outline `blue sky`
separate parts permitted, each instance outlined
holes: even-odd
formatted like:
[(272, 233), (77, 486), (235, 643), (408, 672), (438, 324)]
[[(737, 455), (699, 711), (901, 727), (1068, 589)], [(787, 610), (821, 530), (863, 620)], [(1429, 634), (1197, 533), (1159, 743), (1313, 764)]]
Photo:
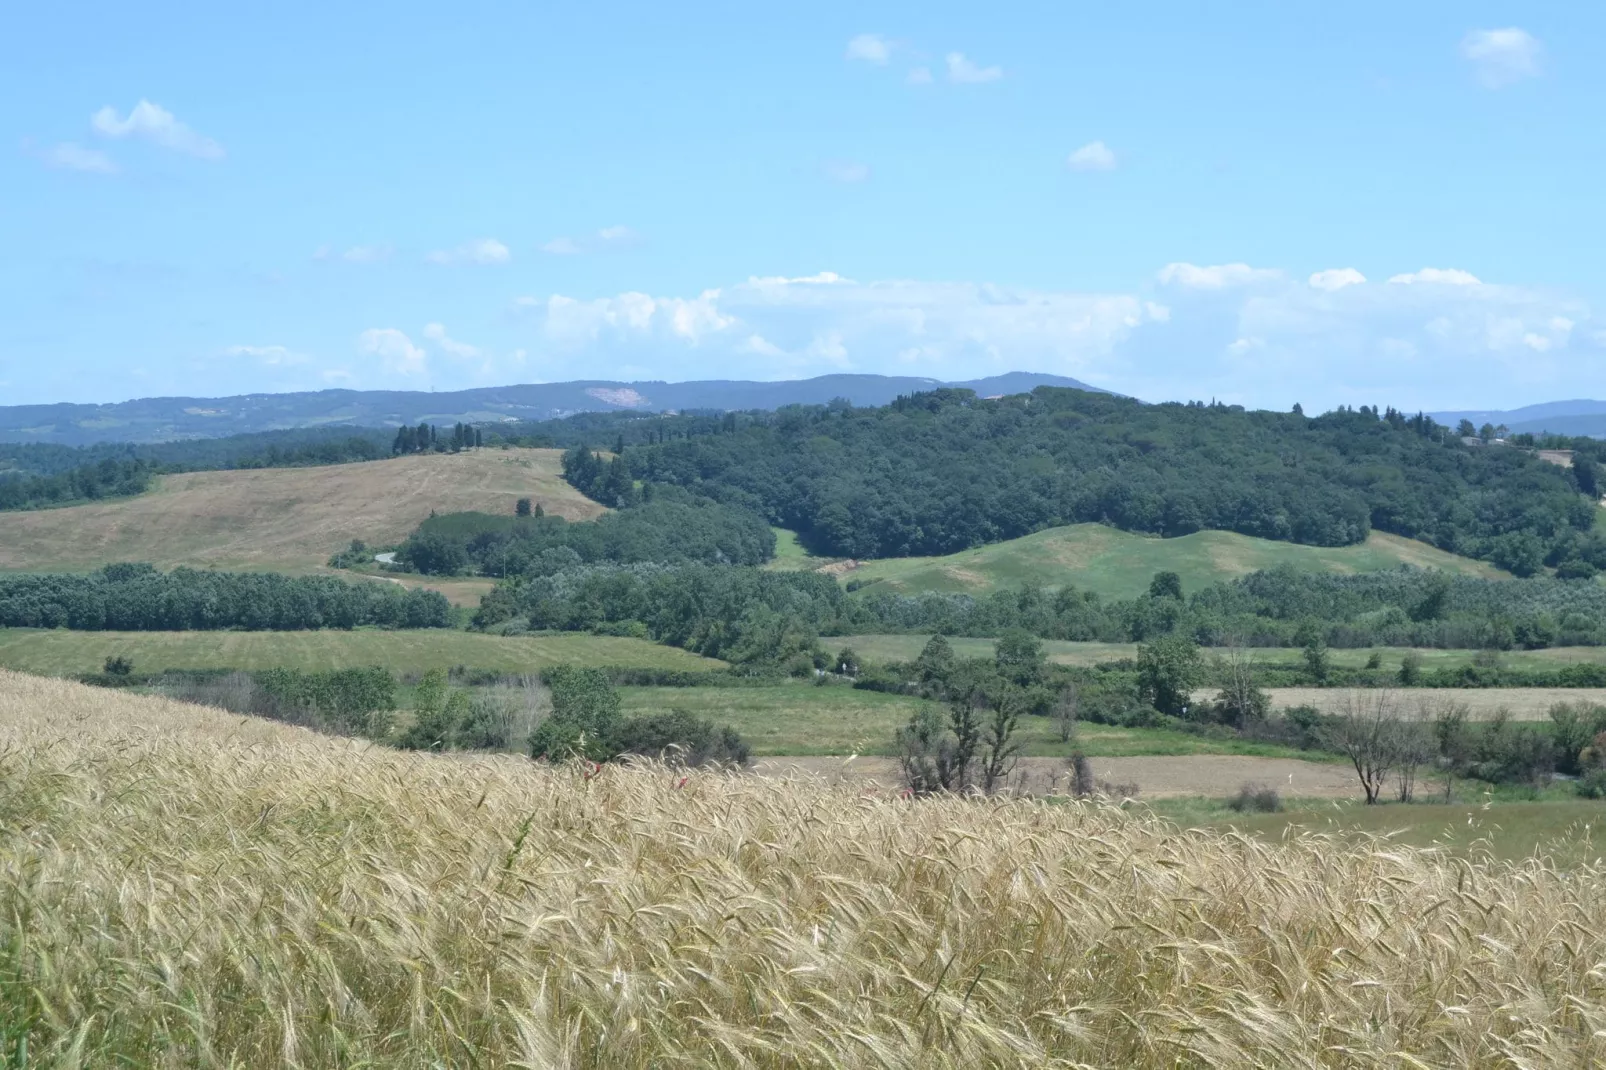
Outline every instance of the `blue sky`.
[(1373, 403), (1434, 409), (1503, 407), (1595, 393), (1606, 350), (1603, 178), (1606, 173), (1606, 6), (1457, 3), (582, 5), (450, 4), (109, 5), (65, 2), (9, 9), (0, 40), (0, 199), (0, 404), (346, 387), (424, 389), (571, 379), (790, 378), (845, 370), (967, 378), (1015, 369), (1056, 372), (1150, 399), (1220, 398), (1271, 408)]

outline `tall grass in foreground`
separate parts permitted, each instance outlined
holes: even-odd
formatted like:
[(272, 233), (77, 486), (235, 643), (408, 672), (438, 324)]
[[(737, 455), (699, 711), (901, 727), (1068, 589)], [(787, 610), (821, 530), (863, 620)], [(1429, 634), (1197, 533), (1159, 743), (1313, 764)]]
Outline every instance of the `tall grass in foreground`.
[(1279, 843), (1192, 831), (1095, 805), (874, 798), (814, 782), (644, 769), (546, 770), (519, 758), (409, 755), (204, 709), (0, 672), (0, 1050), (30, 1066), (1017, 1066), (1584, 1066), (1606, 1058), (1606, 869), (1459, 861), (1422, 851), (1304, 836)]

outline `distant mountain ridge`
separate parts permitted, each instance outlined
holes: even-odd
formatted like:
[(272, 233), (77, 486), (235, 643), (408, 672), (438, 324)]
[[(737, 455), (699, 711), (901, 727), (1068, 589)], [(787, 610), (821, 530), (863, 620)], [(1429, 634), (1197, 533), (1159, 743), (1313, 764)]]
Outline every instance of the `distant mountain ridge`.
[(1542, 403), (1510, 410), (1478, 410), (1439, 412), (1430, 414), (1437, 422), (1453, 427), (1465, 418), (1480, 428), (1485, 423), (1506, 426), (1511, 432), (1548, 433), (1577, 436), (1606, 437), (1606, 401), (1587, 399), (1575, 399)]
[(146, 443), (330, 425), (381, 427), (423, 422), (442, 423), (549, 419), (586, 411), (718, 409), (773, 409), (792, 404), (823, 404), (841, 396), (860, 406), (883, 405), (904, 394), (947, 386), (969, 388), (984, 396), (1029, 392), (1040, 384), (1111, 393), (1067, 377), (1018, 371), (970, 381), (946, 382), (930, 378), (845, 374), (776, 382), (717, 380), (682, 382), (593, 380), (480, 388), (449, 392), (333, 390), (210, 398), (166, 397), (99, 405), (65, 403), (0, 407), (0, 441), (53, 443), (74, 446), (106, 442)]

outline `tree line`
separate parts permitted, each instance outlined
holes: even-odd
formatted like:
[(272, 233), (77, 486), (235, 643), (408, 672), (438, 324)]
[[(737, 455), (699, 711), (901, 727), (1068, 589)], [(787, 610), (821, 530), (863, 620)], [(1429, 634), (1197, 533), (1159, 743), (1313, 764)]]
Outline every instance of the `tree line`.
[(571, 450), (565, 473), (575, 487), (609, 505), (629, 498), (637, 484), (671, 483), (708, 497), (753, 509), (774, 524), (796, 530), (807, 547), (827, 556), (874, 557), (945, 554), (1063, 524), (1092, 521), (1171, 537), (1210, 528), (1315, 545), (1352, 545), (1375, 529), (1426, 541), (1447, 551), (1488, 560), (1521, 576), (1575, 559), (1606, 562), (1606, 541), (1592, 531), (1595, 505), (1585, 494), (1592, 466), (1563, 469), (1516, 448), (1472, 446), (1426, 416), (1361, 406), (1314, 417), (1200, 403), (1148, 405), (1109, 395), (1043, 386), (1028, 395), (982, 400), (965, 390), (946, 388), (863, 410), (844, 403), (681, 420), (621, 419), (612, 460), (583, 447)]
[(1015, 628), (1048, 640), (1131, 642), (1178, 634), (1205, 645), (1374, 647), (1383, 646), (1504, 649), (1606, 644), (1606, 589), (1597, 584), (1548, 578), (1508, 581), (1456, 576), (1404, 566), (1390, 571), (1346, 576), (1273, 569), (1186, 593), (1175, 573), (1160, 573), (1139, 598), (1108, 600), (1070, 585), (1053, 591), (1029, 585), (979, 596), (930, 592), (912, 595), (868, 589), (849, 595), (828, 575), (730, 566), (637, 564), (584, 566), (509, 579), (487, 593), (475, 617), (476, 625), (637, 635), (729, 661), (776, 664), (817, 659), (818, 637), (869, 632), (993, 637)]
[(460, 452), (465, 449), (480, 448), (483, 444), (483, 434), (478, 428), (461, 422), (454, 424), (450, 434), (443, 435), (437, 426), (425, 422), (415, 426), (403, 426), (398, 429), (392, 442), (391, 453), (395, 456), (433, 452)]
[(692, 498), (682, 490), (662, 487), (655, 497), (639, 505), (583, 522), (570, 522), (559, 516), (535, 515), (533, 508), (511, 516), (472, 512), (440, 515), (425, 519), (398, 549), (396, 563), (427, 575), (546, 576), (584, 564), (653, 562), (758, 565), (773, 555), (776, 536), (766, 523), (751, 511)]
[(450, 603), (438, 592), (410, 590), (389, 583), (351, 583), (332, 577), (293, 577), (268, 573), (238, 573), (180, 568), (164, 573), (147, 564), (112, 564), (90, 574), (0, 575), (0, 627), (146, 631), (191, 630), (296, 630), (374, 626), (389, 628), (437, 628), (451, 625)]

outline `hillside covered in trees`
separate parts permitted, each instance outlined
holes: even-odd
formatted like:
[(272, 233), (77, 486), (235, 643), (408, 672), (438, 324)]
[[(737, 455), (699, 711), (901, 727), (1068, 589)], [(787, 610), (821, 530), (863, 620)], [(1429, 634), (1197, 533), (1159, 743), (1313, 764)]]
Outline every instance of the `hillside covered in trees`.
[(828, 575), (724, 566), (639, 564), (588, 566), (501, 583), (483, 599), (475, 625), (636, 635), (730, 661), (780, 661), (813, 648), (818, 636), (870, 633), (939, 634), (990, 637), (1018, 628), (1049, 640), (1124, 642), (1179, 635), (1205, 645), (1374, 647), (1378, 646), (1505, 649), (1606, 644), (1606, 587), (1539, 576), (1524, 582), (1457, 577), (1411, 568), (1342, 577), (1278, 568), (1186, 593), (1174, 573), (1159, 573), (1149, 591), (1135, 599), (1109, 599), (1068, 586), (1052, 591), (1026, 586), (978, 597), (965, 594), (869, 592), (848, 594)]
[(1357, 543), (1373, 529), (1413, 538), (1526, 575), (1573, 560), (1606, 566), (1606, 546), (1594, 535), (1596, 466), (1586, 453), (1575, 471), (1545, 463), (1524, 449), (1464, 445), (1455, 433), (1425, 417), (1363, 407), (1312, 417), (1201, 403), (1146, 405), (1131, 399), (1060, 388), (1040, 388), (1031, 394), (987, 400), (963, 390), (938, 390), (867, 410), (841, 404), (749, 413), (588, 422), (618, 456), (610, 462), (578, 446), (564, 464), (570, 483), (605, 504), (629, 504), (641, 484), (666, 483), (757, 512), (773, 524), (794, 529), (808, 548), (822, 554), (867, 558), (943, 554), (1073, 522), (1103, 522), (1126, 530), (1174, 536), (1209, 528), (1327, 547)]
[(495, 577), (549, 575), (580, 564), (687, 563), (758, 565), (772, 557), (776, 539), (770, 527), (751, 510), (720, 504), (671, 486), (648, 490), (651, 499), (591, 521), (573, 523), (551, 515), (495, 515), (477, 512), (444, 514), (426, 519), (399, 548), (397, 562), (418, 572), (436, 575), (476, 574)]

